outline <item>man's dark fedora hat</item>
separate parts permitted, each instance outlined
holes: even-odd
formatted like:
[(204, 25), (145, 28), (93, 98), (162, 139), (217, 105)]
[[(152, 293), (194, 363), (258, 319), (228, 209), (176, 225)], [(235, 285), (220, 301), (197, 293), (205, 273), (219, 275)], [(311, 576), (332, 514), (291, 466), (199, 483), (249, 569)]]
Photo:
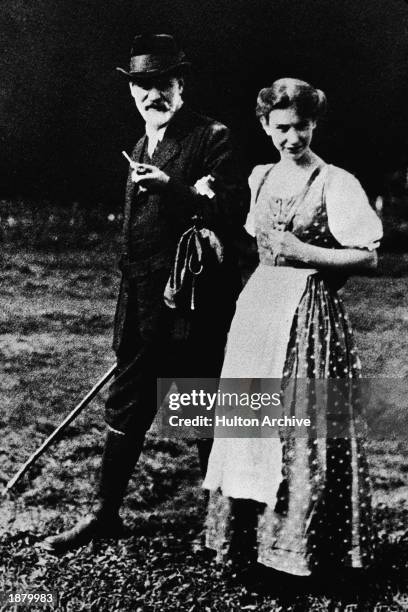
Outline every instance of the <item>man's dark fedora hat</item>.
[(165, 34), (152, 34), (148, 35), (139, 35), (135, 36), (132, 46), (129, 71), (117, 66), (117, 70), (125, 75), (130, 80), (143, 80), (164, 75), (185, 71), (191, 66), (184, 53), (178, 48), (174, 39), (171, 35)]

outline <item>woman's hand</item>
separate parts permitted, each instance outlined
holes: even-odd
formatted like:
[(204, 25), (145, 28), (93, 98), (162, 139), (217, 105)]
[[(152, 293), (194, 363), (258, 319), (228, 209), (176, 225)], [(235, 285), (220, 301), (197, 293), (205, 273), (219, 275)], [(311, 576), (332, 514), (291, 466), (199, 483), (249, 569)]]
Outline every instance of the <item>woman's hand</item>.
[(320, 247), (303, 242), (290, 232), (275, 230), (270, 230), (261, 236), (261, 245), (263, 238), (264, 246), (270, 249), (274, 256), (280, 256), (285, 259), (291, 261), (298, 261), (311, 267), (320, 268), (333, 268), (350, 271), (355, 270), (372, 270), (376, 268), (378, 259), (376, 251), (370, 251), (367, 249), (350, 247), (341, 249)]
[(287, 231), (271, 230), (268, 233), (268, 240), (269, 246), (274, 256), (280, 256), (288, 260), (304, 261), (305, 249), (305, 244), (292, 233)]
[(140, 186), (142, 188), (150, 192), (162, 191), (166, 186), (169, 180), (169, 176), (157, 167), (149, 164), (137, 164), (132, 173), (131, 177), (133, 182)]

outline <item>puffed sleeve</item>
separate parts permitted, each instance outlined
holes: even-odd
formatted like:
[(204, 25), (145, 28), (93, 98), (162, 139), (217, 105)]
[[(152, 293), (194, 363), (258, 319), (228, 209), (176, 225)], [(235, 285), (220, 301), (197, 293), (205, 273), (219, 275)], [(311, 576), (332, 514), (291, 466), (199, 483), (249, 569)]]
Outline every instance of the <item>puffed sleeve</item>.
[(254, 167), (248, 179), (248, 183), (250, 188), (251, 197), (250, 204), (250, 208), (244, 227), (248, 234), (255, 237), (255, 216), (254, 212), (260, 185), (264, 178), (266, 173), (272, 166), (270, 163), (266, 165), (259, 165)]
[(329, 229), (338, 242), (345, 247), (364, 248), (374, 251), (378, 246), (383, 234), (381, 221), (369, 203), (367, 196), (359, 181), (350, 173), (334, 166), (330, 166), (326, 186), (326, 201)]

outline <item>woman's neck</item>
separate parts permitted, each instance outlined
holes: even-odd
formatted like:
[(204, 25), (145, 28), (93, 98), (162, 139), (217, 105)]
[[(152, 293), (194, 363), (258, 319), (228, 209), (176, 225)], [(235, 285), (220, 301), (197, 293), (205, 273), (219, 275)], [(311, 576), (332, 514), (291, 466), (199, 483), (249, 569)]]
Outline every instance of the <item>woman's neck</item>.
[(289, 170), (297, 168), (302, 169), (308, 169), (321, 163), (323, 161), (318, 156), (309, 149), (304, 154), (301, 158), (297, 159), (290, 159), (283, 157), (281, 157), (279, 164), (282, 168), (285, 168)]
[(271, 192), (275, 197), (284, 198), (291, 198), (301, 193), (315, 169), (324, 163), (322, 159), (309, 150), (301, 159), (295, 160), (283, 158), (275, 165), (274, 170), (270, 175), (270, 184)]

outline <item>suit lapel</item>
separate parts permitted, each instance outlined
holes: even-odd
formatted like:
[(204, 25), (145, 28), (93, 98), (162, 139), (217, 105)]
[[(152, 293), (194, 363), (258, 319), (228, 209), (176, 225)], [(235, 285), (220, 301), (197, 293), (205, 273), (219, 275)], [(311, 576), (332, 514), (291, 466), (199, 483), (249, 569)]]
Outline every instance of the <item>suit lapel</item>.
[[(136, 144), (132, 152), (131, 159), (136, 162), (141, 162), (142, 160), (143, 153), (147, 138), (145, 134)], [(129, 203), (129, 207), (132, 200), (136, 185), (131, 179), (131, 169), (129, 168), (128, 180), (127, 181), (126, 195), (127, 195), (126, 199)]]
[(189, 132), (189, 128), (191, 112), (183, 106), (176, 114), (166, 129), (163, 140), (159, 142), (153, 154), (152, 161), (153, 164), (163, 170), (169, 162), (178, 155), (182, 148), (181, 143), (183, 139)]
[(136, 162), (141, 162), (141, 160), (143, 153), (144, 148), (146, 143), (147, 137), (145, 134), (137, 143), (132, 153), (131, 159)]
[(173, 158), (177, 156), (181, 148), (177, 139), (171, 136), (169, 138), (165, 133), (163, 140), (159, 142), (153, 154), (152, 159), (152, 164), (158, 168), (163, 169)]

